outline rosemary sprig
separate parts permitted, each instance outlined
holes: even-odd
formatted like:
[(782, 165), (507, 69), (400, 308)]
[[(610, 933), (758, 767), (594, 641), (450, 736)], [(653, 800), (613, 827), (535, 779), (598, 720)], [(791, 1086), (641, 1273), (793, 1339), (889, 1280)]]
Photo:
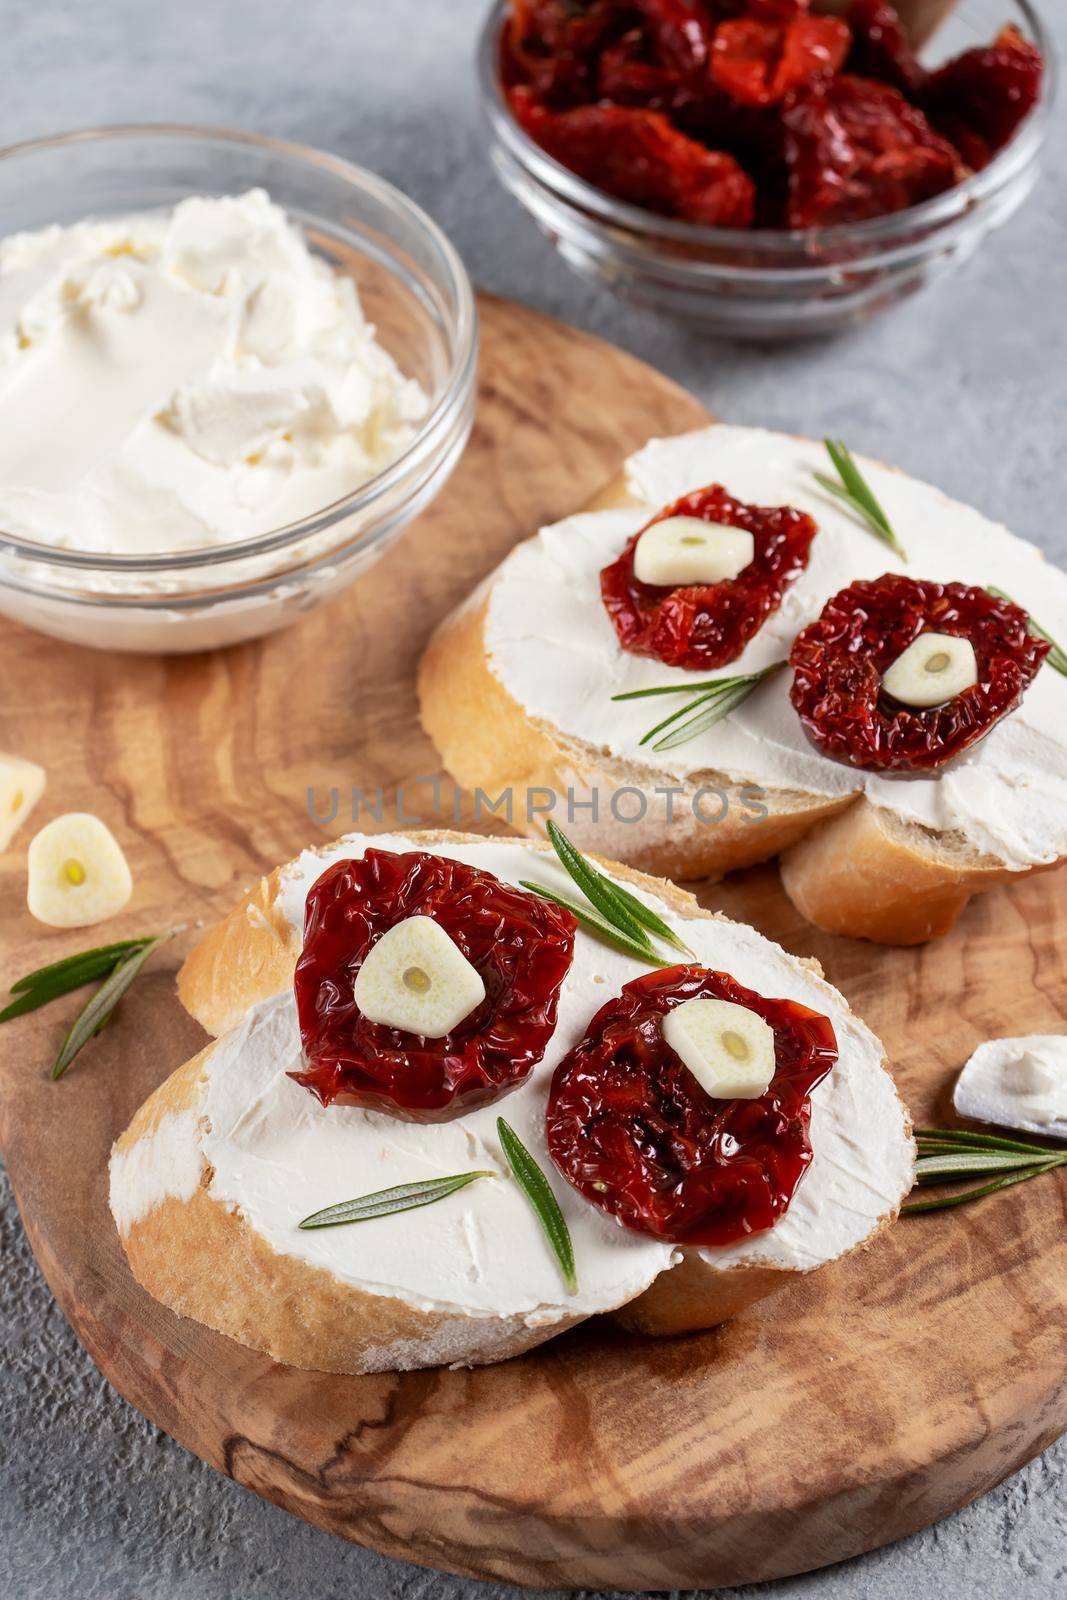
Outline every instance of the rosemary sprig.
[(1041, 626), (1029, 611), (1004, 590), (994, 585), (986, 585), (987, 592), (1016, 606), (1027, 614), (1029, 632), (1051, 645), (1045, 662), (1067, 678), (1067, 652), (1048, 631)]
[(513, 1175), (526, 1196), (540, 1223), (550, 1246), (557, 1259), (566, 1287), (571, 1294), (576, 1293), (578, 1287), (573, 1247), (568, 1227), (551, 1187), (541, 1168), (503, 1117), (497, 1117), (497, 1130), (501, 1145)]
[(668, 924), (635, 896), (615, 884), (595, 867), (573, 844), (553, 820), (548, 820), (546, 827), (549, 839), (561, 864), (588, 901), (586, 905), (534, 881), (520, 881), (522, 887), (566, 909), (588, 930), (650, 965), (662, 967), (670, 964), (659, 957), (650, 937), (650, 932), (689, 957), (693, 953)]
[(478, 1179), (498, 1176), (494, 1171), (481, 1170), (435, 1178), (411, 1181), (326, 1207), (303, 1219), (297, 1227), (306, 1230), (330, 1227), (370, 1220), (435, 1203)]
[(36, 1009), (90, 982), (109, 976), (120, 962), (142, 948), (149, 941), (145, 938), (122, 941), (70, 956), (28, 974), (15, 982), (9, 992), (18, 997), (0, 1012), (0, 1024)]
[(915, 1132), (919, 1158), (916, 1165), (916, 1184), (920, 1186), (954, 1183), (967, 1178), (992, 1175), (992, 1181), (954, 1194), (912, 1202), (902, 1207), (902, 1214), (917, 1214), (955, 1207), (1066, 1165), (1067, 1152), (1060, 1154), (1035, 1144), (961, 1130), (920, 1129)]
[(174, 929), (146, 940), (118, 963), (78, 1015), (63, 1041), (52, 1067), (51, 1076), (55, 1082), (62, 1077), (82, 1048), (105, 1026), (118, 1003), (137, 977), (147, 959), (156, 948), (176, 935), (179, 929)]
[(687, 742), (717, 723), (744, 701), (759, 684), (782, 669), (788, 663), (781, 659), (754, 673), (705, 680), (700, 683), (662, 686), (622, 693), (612, 697), (613, 701), (624, 701), (652, 696), (696, 692), (694, 698), (647, 731), (640, 741), (642, 746), (654, 741), (652, 748), (659, 753)]
[(590, 902), (606, 918), (639, 942), (649, 945), (648, 932), (652, 933), (685, 954), (691, 955), (689, 948), (667, 923), (636, 897), (604, 875), (585, 858), (552, 819), (546, 821), (547, 835), (562, 865)]
[(907, 559), (906, 553), (895, 533), (886, 513), (867, 483), (846, 445), (842, 441), (826, 438), (823, 443), (838, 475), (838, 480), (816, 470), (814, 477), (821, 487), (845, 502), (876, 536), (889, 546), (903, 559)]
[(685, 955), (693, 957), (694, 953), (666, 922), (641, 901), (622, 886), (614, 883), (612, 886), (617, 897), (642, 926)]
[(591, 932), (622, 949), (627, 953), (654, 966), (665, 967), (671, 964), (657, 957), (649, 944), (632, 939), (620, 929), (586, 906), (539, 883), (528, 880), (520, 880), (520, 886), (567, 910), (585, 927)]

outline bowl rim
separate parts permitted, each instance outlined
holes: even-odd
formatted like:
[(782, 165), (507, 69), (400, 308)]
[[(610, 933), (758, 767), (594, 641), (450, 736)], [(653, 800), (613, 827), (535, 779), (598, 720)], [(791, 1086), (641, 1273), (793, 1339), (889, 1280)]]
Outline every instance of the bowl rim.
[[(279, 551), (322, 533), (339, 521), (367, 511), (399, 485), (433, 450), (441, 433), (448, 433), (474, 382), (478, 351), (478, 313), (471, 281), (457, 249), (434, 218), (395, 185), (358, 164), (311, 145), (220, 125), (164, 122), (102, 124), (23, 140), (0, 148), (0, 164), (78, 144), (157, 138), (165, 148), (167, 141), (189, 140), (270, 151), (302, 165), (324, 169), (404, 216), (436, 250), (457, 310), (450, 318), (453, 353), (441, 394), (421, 422), (412, 440), (398, 456), (351, 493), (294, 522), (233, 543), (200, 546), (176, 552), (121, 554), (60, 547), (10, 534), (0, 527), (0, 555), (27, 560), (39, 565), (124, 574), (202, 570)], [(346, 550), (376, 539), (377, 529), (370, 525), (346, 541)]]
[(477, 67), (484, 111), (494, 132), (541, 185), (600, 224), (629, 231), (645, 242), (706, 246), (719, 252), (735, 249), (750, 257), (762, 254), (768, 258), (758, 270), (774, 275), (774, 256), (792, 256), (801, 249), (810, 254), (895, 240), (902, 228), (938, 224), (966, 214), (990, 194), (995, 193), (1037, 154), (1058, 88), (1058, 57), (1051, 34), (1033, 0), (1005, 0), (1023, 17), (1045, 65), (1039, 100), (1013, 136), (986, 167), (933, 198), (882, 217), (809, 229), (732, 229), (704, 226), (669, 218), (616, 199), (576, 175), (539, 147), (516, 120), (504, 95), (497, 70), (497, 49), (500, 31), (510, 9), (510, 0), (492, 0), (477, 45)]

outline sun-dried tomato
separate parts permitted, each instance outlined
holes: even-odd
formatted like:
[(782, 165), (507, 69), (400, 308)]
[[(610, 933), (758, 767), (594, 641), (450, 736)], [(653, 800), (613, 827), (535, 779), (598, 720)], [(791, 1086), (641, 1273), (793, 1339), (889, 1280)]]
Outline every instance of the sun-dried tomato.
[[(630, 1229), (665, 1240), (695, 1246), (720, 1246), (767, 1230), (785, 1213), (812, 1158), (809, 1131), (811, 1090), (833, 1069), (838, 1053), (834, 1029), (828, 1018), (794, 1001), (764, 998), (724, 973), (682, 966), (633, 979), (592, 1018), (584, 1038), (562, 1059), (552, 1078), (546, 1117), (548, 1148), (559, 1171), (583, 1196)], [(754, 1011), (774, 1030), (775, 1072), (769, 1088), (759, 1098), (723, 1100), (710, 1097), (662, 1037), (661, 1020), (673, 1007), (697, 998), (721, 999)]]
[[(794, 671), (791, 700), (812, 743), (826, 756), (851, 766), (880, 770), (926, 770), (939, 767), (972, 745), (1018, 705), (1049, 651), (1049, 644), (1028, 633), (1026, 612), (986, 590), (955, 583), (941, 584), (889, 573), (877, 580), (853, 583), (828, 601), (819, 618), (798, 633), (789, 659)], [(916, 711), (886, 699), (882, 687), (883, 674), (924, 631), (969, 638), (977, 658), (978, 682), (942, 705)]]
[(519, 122), (544, 150), (588, 182), (626, 202), (701, 225), (744, 228), (752, 221), (755, 186), (730, 155), (712, 151), (677, 131), (663, 113), (609, 106), (584, 106), (561, 112), (550, 111), (516, 88), (510, 97)]
[[(497, 879), (492, 873), (425, 852), (393, 852), (370, 847), (361, 858), (338, 861), (318, 878), (307, 896), (303, 950), (296, 969), (294, 988), (307, 1069), (292, 1076), (325, 1104), (351, 1104), (382, 1110), (409, 1121), (440, 1121), (498, 1098), (523, 1082), (541, 1059), (555, 1028), (558, 993), (571, 964), (576, 923), (569, 912)], [(359, 1010), (352, 989), (368, 950), (396, 923), (414, 915), (428, 915), (443, 928), (483, 978), (486, 999), (446, 1037), (430, 1039), (368, 1020)]]
[(787, 93), (818, 74), (837, 72), (847, 55), (851, 37), (847, 24), (834, 17), (814, 17), (801, 14), (784, 24), (749, 17), (721, 24), (712, 40), (711, 71), (714, 82), (741, 105), (767, 106), (781, 101)]
[(782, 118), (786, 128), (786, 157), (790, 172), (787, 222), (794, 229), (857, 221), (890, 214), (930, 198), (953, 186), (965, 174), (957, 152), (899, 92), (883, 84), (844, 75), (816, 81), (791, 95), (783, 106)]
[[(806, 567), (817, 526), (811, 517), (790, 507), (768, 508), (748, 505), (734, 499), (718, 484), (691, 492), (657, 514), (629, 542), (616, 561), (601, 571), (601, 595), (622, 647), (634, 653), (653, 656), (670, 665), (697, 669), (716, 668), (735, 660), (769, 615), (777, 609), (786, 589)], [(640, 582), (634, 574), (634, 553), (641, 534), (654, 523), (676, 516), (687, 516), (748, 530), (754, 536), (754, 560), (734, 578), (714, 584), (666, 588)]]
[(852, 45), (844, 67), (850, 75), (878, 80), (888, 84), (910, 98), (925, 81), (926, 74), (915, 55), (896, 9), (885, 0), (853, 0), (847, 16), (852, 33)]
[(632, 0), (639, 14), (655, 61), (664, 68), (690, 78), (702, 76), (706, 73), (712, 29), (709, 16), (701, 0)]
[(1005, 27), (992, 46), (969, 50), (931, 75), (922, 93), (920, 102), (932, 123), (958, 146), (971, 169), (980, 170), (1008, 142), (1039, 99), (1043, 73), (1043, 60), (1037, 49), (1012, 26)]
[[(1009, 26), (989, 48), (969, 51), (932, 74), (919, 64), (892, 0), (853, 0), (844, 18), (811, 12), (809, 0), (515, 0), (500, 39), (500, 77), (519, 123), (556, 159), (608, 193), (651, 211), (710, 226), (796, 228), (863, 220), (902, 210), (949, 189), (1004, 146), (1041, 92), (1042, 60), (1036, 48)], [(583, 112), (566, 122), (558, 114)]]

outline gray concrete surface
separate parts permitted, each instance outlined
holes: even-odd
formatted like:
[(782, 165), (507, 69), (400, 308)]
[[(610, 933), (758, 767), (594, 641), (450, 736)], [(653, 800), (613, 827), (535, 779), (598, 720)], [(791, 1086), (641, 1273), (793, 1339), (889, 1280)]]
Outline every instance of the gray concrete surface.
[[(5, 0), (0, 65), (0, 142), (91, 123), (163, 119), (225, 123), (311, 142), (360, 161), (398, 183), (437, 216), (459, 247), (475, 280), (601, 333), (670, 372), (730, 419), (838, 434), (972, 501), (1064, 558), (1067, 548), (1061, 466), (1067, 374), (1067, 152), (1058, 118), (1038, 195), (966, 272), (878, 323), (826, 346), (773, 350), (716, 345), (627, 309), (576, 281), (489, 175), (474, 98), (469, 54), (484, 0), (226, 0), (157, 7), (138, 0), (100, 0), (92, 7), (61, 0)], [(0, 1596), (5, 1600), (449, 1600), (500, 1600), (519, 1591), (458, 1582), (368, 1554), (310, 1529), (213, 1473), (152, 1427), (109, 1390), (73, 1337), (36, 1271), (7, 1188), (0, 1211)], [(1067, 1595), (1067, 1449), (1060, 1445), (972, 1508), (935, 1528), (862, 1560), (759, 1591), (778, 1600), (902, 1600), (918, 1592), (960, 1600)], [(1062, 45), (1067, 44), (1067, 18), (1057, 0), (1046, 0)]]

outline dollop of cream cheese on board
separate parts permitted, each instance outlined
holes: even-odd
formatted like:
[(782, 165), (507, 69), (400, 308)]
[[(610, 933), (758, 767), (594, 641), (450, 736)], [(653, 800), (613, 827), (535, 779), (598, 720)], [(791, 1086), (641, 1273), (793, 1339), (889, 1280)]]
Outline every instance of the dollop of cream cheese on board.
[(1067, 1140), (1067, 1035), (1035, 1035), (989, 1040), (975, 1049), (957, 1080), (953, 1100), (958, 1113), (966, 1118)]
[[(932, 776), (863, 772), (825, 758), (810, 744), (788, 698), (792, 675), (786, 670), (759, 686), (737, 709), (691, 742), (659, 754), (639, 742), (667, 705), (654, 699), (612, 703), (612, 695), (651, 686), (752, 672), (788, 656), (793, 640), (833, 594), (854, 581), (897, 571), (928, 580), (997, 586), (1009, 593), (1057, 639), (1067, 640), (1067, 574), (1052, 566), (1036, 547), (931, 487), (865, 458), (858, 462), (909, 555), (905, 562), (815, 482), (814, 472), (829, 470), (824, 448), (815, 442), (758, 429), (718, 425), (689, 435), (651, 441), (626, 464), (627, 482), (638, 506), (571, 516), (516, 548), (492, 580), (485, 632), (490, 666), (508, 692), (530, 715), (649, 774), (649, 785), (719, 772), (737, 781), (830, 796), (864, 793), (877, 805), (933, 830), (961, 830), (973, 845), (1020, 869), (1067, 854), (1067, 680), (1045, 664), (1017, 708), (959, 760)], [(599, 574), (651, 515), (690, 490), (717, 482), (742, 501), (766, 506), (789, 505), (811, 514), (819, 525), (808, 566), (736, 661), (718, 673), (690, 672), (621, 650), (600, 597)]]
[(311, 253), (303, 234), (261, 189), (233, 197), (185, 199), (172, 209), (13, 235), (0, 242), (0, 528), (11, 535), (79, 551), (128, 555), (185, 551), (234, 543), (307, 518), (350, 494), (402, 453), (427, 407), (420, 385), (404, 376), (364, 317), (354, 282)]
[[(543, 1059), (523, 1086), (495, 1103), (444, 1123), (419, 1125), (351, 1107), (324, 1108), (285, 1074), (302, 1066), (299, 1029), (290, 989), (257, 1007), (210, 1052), (204, 1122), (197, 1128), (174, 1117), (153, 1136), (162, 1141), (158, 1162), (134, 1149), (112, 1162), (112, 1206), (121, 1227), (128, 1227), (183, 1182), (188, 1199), (192, 1163), (172, 1146), (194, 1140), (213, 1172), (209, 1193), (240, 1212), (273, 1249), (315, 1265), (368, 1292), (395, 1295), (418, 1307), (478, 1317), (518, 1317), (533, 1325), (610, 1309), (633, 1298), (681, 1257), (671, 1245), (623, 1228), (576, 1193), (557, 1172), (547, 1149), (543, 1122), (552, 1072), (564, 1054), (582, 1037), (596, 1011), (648, 966), (578, 931), (572, 965), (560, 993), (556, 1028)], [(903, 1108), (882, 1065), (883, 1047), (831, 986), (751, 928), (717, 919), (684, 920), (647, 894), (644, 898), (692, 945), (699, 959), (767, 995), (792, 998), (830, 1016), (838, 1038), (840, 1061), (811, 1097), (813, 1161), (785, 1217), (772, 1230), (702, 1256), (723, 1267), (750, 1260), (803, 1270), (834, 1258), (864, 1238), (910, 1187), (913, 1153)], [(475, 1170), (495, 1171), (436, 1205), (365, 1224), (311, 1231), (298, 1230), (299, 1219), (332, 1203), (411, 1180)], [(495, 1131), (502, 1114), (548, 1175), (572, 1233), (579, 1281), (578, 1295), (568, 1296), (536, 1218), (509, 1171)], [(487, 841), (476, 845), (440, 844), (433, 851), (492, 872), (509, 884), (527, 878), (574, 892), (554, 857), (517, 842)], [(351, 835), (322, 852), (306, 851), (283, 875), (279, 904), (295, 930), (302, 930), (306, 892), (331, 863), (373, 847), (399, 851), (426, 847), (399, 835)]]

